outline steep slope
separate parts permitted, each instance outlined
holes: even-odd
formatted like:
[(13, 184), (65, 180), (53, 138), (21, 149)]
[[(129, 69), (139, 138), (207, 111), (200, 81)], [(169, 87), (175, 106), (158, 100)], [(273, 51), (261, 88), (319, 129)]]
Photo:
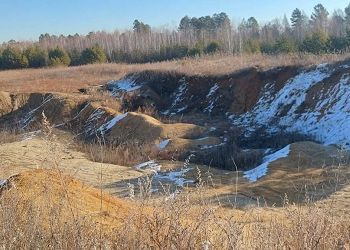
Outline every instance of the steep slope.
[(106, 87), (113, 95), (122, 100), (128, 100), (128, 104), (135, 108), (144, 105), (153, 105), (166, 116), (187, 115), (202, 113), (210, 116), (222, 116), (225, 120), (227, 116), (234, 126), (242, 128), (245, 135), (249, 137), (256, 131), (263, 129), (270, 134), (284, 132), (305, 134), (328, 145), (333, 144), (344, 145), (349, 148), (350, 134), (346, 132), (350, 127), (350, 68), (348, 60), (332, 64), (324, 64), (308, 68), (296, 67), (286, 67), (276, 68), (265, 71), (255, 68), (248, 69), (228, 75), (213, 77), (180, 75), (175, 73), (161, 74), (154, 72), (145, 72), (130, 75), (120, 81), (109, 82)]
[(346, 65), (335, 66), (329, 65), (319, 65), (316, 68), (304, 71), (287, 81), (282, 89), (278, 89), (274, 83), (267, 84), (260, 93), (260, 97), (253, 109), (241, 115), (231, 115), (230, 118), (235, 125), (244, 127), (248, 132), (261, 127), (267, 127), (268, 132), (276, 132), (282, 129), (286, 131), (303, 133), (313, 136), (315, 139), (327, 144), (336, 144), (350, 147), (350, 133), (348, 133), (350, 126), (350, 71)]

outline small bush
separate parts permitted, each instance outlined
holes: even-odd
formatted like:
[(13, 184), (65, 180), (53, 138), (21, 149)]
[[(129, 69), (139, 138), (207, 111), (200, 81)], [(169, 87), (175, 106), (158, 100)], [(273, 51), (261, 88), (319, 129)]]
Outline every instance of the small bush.
[(71, 61), (66, 51), (58, 47), (56, 47), (56, 48), (49, 51), (49, 57), (50, 65), (53, 66), (67, 66), (69, 65)]
[(201, 56), (203, 52), (200, 48), (196, 47), (189, 50), (189, 56), (193, 57), (200, 56)]
[(68, 53), (71, 60), (70, 65), (70, 66), (74, 66), (81, 65), (81, 60), (80, 62), (81, 56), (81, 52), (76, 49), (72, 49), (74, 50), (69, 51), (69, 53)]
[(311, 37), (306, 37), (301, 46), (301, 50), (309, 53), (318, 54), (326, 53), (328, 49), (329, 42), (329, 38), (327, 34), (323, 32), (319, 31), (321, 32), (317, 32), (313, 33)]
[(28, 60), (29, 67), (36, 68), (44, 67), (48, 65), (48, 56), (47, 51), (46, 51), (38, 46), (34, 46), (26, 49), (24, 53)]
[(1, 68), (6, 69), (11, 69), (24, 68), (28, 67), (28, 60), (24, 54), (19, 50), (15, 48), (8, 47), (2, 52), (1, 61)]
[(244, 52), (248, 54), (254, 54), (259, 53), (261, 52), (260, 45), (259, 41), (255, 39), (249, 39), (244, 43), (243, 48)]
[(96, 45), (90, 48), (87, 48), (81, 52), (80, 62), (83, 64), (87, 64), (104, 63), (108, 60), (104, 51), (99, 45)]
[(208, 54), (212, 54), (216, 53), (220, 50), (220, 46), (219, 43), (215, 42), (212, 42), (208, 44), (205, 50), (206, 53)]

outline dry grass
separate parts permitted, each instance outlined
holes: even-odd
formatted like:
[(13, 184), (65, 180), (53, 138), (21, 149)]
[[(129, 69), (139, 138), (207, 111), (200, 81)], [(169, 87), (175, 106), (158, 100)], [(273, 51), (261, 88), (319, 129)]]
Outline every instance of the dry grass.
[[(331, 201), (321, 206), (308, 200), (304, 204), (298, 205), (289, 204), (288, 198), (285, 196), (282, 208), (260, 207), (244, 210), (230, 209), (206, 199), (204, 194), (206, 187), (201, 178), (202, 174), (199, 170), (197, 188), (173, 193), (165, 187), (163, 196), (154, 198), (149, 192), (152, 187), (148, 179), (139, 182), (141, 192), (136, 198), (131, 195), (132, 201), (118, 199), (105, 194), (101, 190), (90, 187), (60, 172), (60, 161), (57, 157), (61, 152), (60, 148), (48, 145), (42, 149), (46, 162), (51, 162), (52, 170), (36, 170), (22, 173), (11, 181), (11, 189), (0, 194), (0, 246), (5, 249), (128, 249), (348, 249), (350, 245), (350, 221), (348, 216), (339, 216)], [(43, 131), (48, 142), (56, 140), (51, 128), (43, 114)], [(99, 177), (102, 183), (104, 176), (101, 170)], [(134, 194), (131, 189), (129, 194)]]
[(172, 61), (154, 63), (138, 64), (107, 64), (93, 65), (65, 68), (54, 68), (32, 69), (0, 71), (0, 91), (15, 92), (63, 92), (67, 93), (78, 92), (78, 89), (96, 85), (104, 83), (109, 80), (118, 79), (129, 73), (147, 70), (164, 71), (174, 71), (191, 75), (214, 75), (231, 73), (244, 68), (257, 66), (265, 69), (278, 66), (296, 65), (307, 66), (324, 62), (329, 63), (346, 59), (350, 56), (347, 54), (338, 55), (334, 54), (318, 56), (314, 55), (301, 55), (280, 55), (276, 56), (258, 55), (230, 56), (221, 55), (210, 56), (206, 56), (199, 58), (190, 58)]
[(122, 104), (120, 100), (116, 99), (110, 95), (111, 94), (104, 91), (92, 90), (91, 90), (86, 93), (90, 96), (89, 97), (90, 102), (98, 102), (101, 106), (109, 109), (113, 109), (116, 112), (122, 112)]
[[(113, 198), (95, 189), (87, 187), (71, 178), (64, 176), (59, 172), (37, 170), (21, 174), (13, 184), (15, 188), (0, 195), (0, 246), (5, 249), (89, 249), (93, 248), (108, 249), (264, 249), (348, 249), (350, 241), (350, 224), (348, 218), (337, 216), (336, 211), (333, 207), (319, 207), (309, 202), (301, 206), (291, 205), (285, 197), (284, 208), (257, 208), (245, 210), (225, 209), (218, 204), (213, 206), (200, 198), (203, 187), (200, 183), (190, 196), (185, 192), (178, 194), (165, 193), (165, 197), (157, 200), (141, 197), (136, 203)], [(194, 191), (198, 198), (195, 200), (191, 199)]]
[(1, 132), (0, 130), (0, 144), (9, 143), (14, 142), (18, 140), (18, 135), (13, 131), (6, 130), (2, 130)]
[(157, 156), (157, 151), (154, 145), (141, 144), (136, 141), (127, 141), (118, 145), (105, 144), (96, 142), (94, 143), (77, 143), (77, 150), (85, 153), (89, 159), (95, 162), (107, 163), (125, 166), (133, 166), (142, 162), (148, 161), (149, 159), (153, 159)]

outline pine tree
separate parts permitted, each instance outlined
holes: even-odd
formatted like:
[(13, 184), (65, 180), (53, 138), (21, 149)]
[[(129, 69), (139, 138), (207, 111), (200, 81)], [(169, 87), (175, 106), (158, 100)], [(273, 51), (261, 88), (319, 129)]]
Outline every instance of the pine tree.
[(24, 68), (28, 67), (28, 60), (24, 54), (18, 49), (10, 47), (8, 47), (2, 52), (1, 61), (1, 67), (4, 69), (13, 69)]
[(191, 19), (187, 16), (186, 16), (182, 18), (179, 25), (178, 29), (181, 31), (188, 31), (192, 28)]
[(253, 17), (251, 17), (248, 19), (246, 24), (250, 34), (254, 37), (258, 37), (259, 35), (259, 24), (257, 20)]
[(96, 45), (90, 48), (88, 48), (82, 51), (80, 61), (80, 63), (85, 64), (103, 63), (107, 61), (107, 59), (106, 55), (104, 51), (100, 46), (96, 44)]
[(327, 28), (328, 18), (329, 13), (322, 4), (318, 4), (314, 7), (314, 11), (311, 16), (311, 23), (313, 27), (314, 31), (320, 31), (327, 32)]
[(47, 51), (41, 48), (38, 45), (27, 48), (24, 52), (24, 55), (27, 57), (29, 66), (30, 67), (34, 68), (38, 68), (43, 67), (48, 65), (48, 56)]
[(66, 66), (70, 65), (70, 60), (69, 56), (66, 51), (58, 47), (54, 48), (56, 49), (51, 49), (48, 54), (49, 58), (49, 62), (51, 66)]
[(349, 30), (350, 30), (350, 3), (345, 9), (345, 15), (346, 29)]
[(342, 10), (337, 10), (336, 12), (335, 10), (330, 20), (329, 27), (330, 34), (333, 36), (340, 37), (345, 35), (346, 33), (346, 26), (344, 14)]
[(296, 8), (293, 12), (291, 18), (292, 29), (297, 41), (300, 42), (302, 41), (305, 35), (305, 31), (307, 27), (307, 18), (306, 16), (300, 9)]

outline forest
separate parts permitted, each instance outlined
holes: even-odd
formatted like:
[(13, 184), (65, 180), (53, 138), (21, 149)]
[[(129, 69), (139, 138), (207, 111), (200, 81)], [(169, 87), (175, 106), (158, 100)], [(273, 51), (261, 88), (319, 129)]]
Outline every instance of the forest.
[(338, 9), (331, 14), (322, 4), (317, 4), (314, 8), (311, 16), (307, 16), (304, 11), (296, 8), (290, 17), (277, 18), (267, 23), (260, 23), (254, 16), (235, 24), (226, 13), (218, 13), (211, 16), (193, 17), (186, 16), (181, 19), (177, 28), (169, 29), (153, 27), (136, 19), (131, 30), (108, 32), (103, 31), (91, 32), (86, 35), (77, 34), (64, 36), (60, 35), (41, 34), (37, 41), (19, 41), (11, 40), (0, 45), (0, 69), (36, 68), (51, 66), (72, 66), (107, 62), (116, 63), (140, 63), (161, 61), (187, 57), (196, 57), (201, 55), (218, 53), (227, 54), (272, 54), (309, 53), (313, 54), (346, 53), (350, 46), (350, 4), (344, 10)]

